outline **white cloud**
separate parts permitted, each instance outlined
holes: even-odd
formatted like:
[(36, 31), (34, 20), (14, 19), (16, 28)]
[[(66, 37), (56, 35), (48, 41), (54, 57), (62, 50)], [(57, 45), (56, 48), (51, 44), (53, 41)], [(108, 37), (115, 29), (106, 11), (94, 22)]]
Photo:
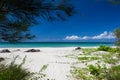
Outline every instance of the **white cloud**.
[(94, 36), (83, 36), (83, 37), (75, 35), (70, 36), (66, 36), (65, 39), (66, 40), (82, 40), (95, 39), (115, 39), (115, 37), (113, 33), (111, 32), (104, 31), (104, 32), (98, 35)]
[(84, 36), (80, 39), (86, 39), (84, 40), (91, 38), (87, 36)]
[(101, 35), (93, 36), (92, 39), (114, 39), (115, 37), (113, 33), (112, 32), (108, 32), (106, 31), (100, 34)]
[(71, 35), (73, 36), (66, 36), (65, 40), (79, 40), (81, 38), (75, 35)]

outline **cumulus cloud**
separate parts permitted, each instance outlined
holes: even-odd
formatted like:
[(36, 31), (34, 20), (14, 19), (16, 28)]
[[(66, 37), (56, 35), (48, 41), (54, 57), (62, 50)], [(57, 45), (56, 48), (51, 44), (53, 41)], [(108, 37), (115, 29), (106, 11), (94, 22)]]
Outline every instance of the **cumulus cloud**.
[(115, 37), (113, 33), (111, 32), (104, 31), (104, 32), (98, 35), (94, 36), (83, 36), (83, 37), (75, 35), (70, 36), (66, 36), (65, 39), (66, 40), (82, 40), (95, 39), (115, 39)]
[(66, 36), (65, 40), (79, 40), (81, 38), (75, 35), (71, 35), (73, 36)]
[(113, 33), (112, 32), (108, 32), (106, 31), (100, 34), (101, 35), (93, 36), (92, 39), (114, 39), (115, 37)]
[(84, 36), (80, 39), (86, 39), (84, 40), (89, 39), (91, 38), (87, 36)]

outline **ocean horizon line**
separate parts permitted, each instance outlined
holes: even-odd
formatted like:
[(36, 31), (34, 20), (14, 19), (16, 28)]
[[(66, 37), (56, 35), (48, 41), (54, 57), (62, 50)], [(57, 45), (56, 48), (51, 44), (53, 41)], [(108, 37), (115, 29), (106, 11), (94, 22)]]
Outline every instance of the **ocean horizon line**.
[(115, 41), (108, 42), (106, 41), (76, 41), (78, 42), (74, 41), (44, 41), (40, 42), (0, 42), (1, 43), (115, 43)]
[(23, 48), (28, 47), (91, 47), (103, 45), (108, 46), (115, 46), (115, 43), (111, 42), (21, 42), (12, 44), (7, 42), (3, 42), (1, 43), (0, 41), (0, 48), (5, 48), (3, 47), (7, 48), (5, 47), (12, 47), (10, 48), (14, 47), (12, 48), (16, 47), (20, 48), (18, 47), (25, 47)]

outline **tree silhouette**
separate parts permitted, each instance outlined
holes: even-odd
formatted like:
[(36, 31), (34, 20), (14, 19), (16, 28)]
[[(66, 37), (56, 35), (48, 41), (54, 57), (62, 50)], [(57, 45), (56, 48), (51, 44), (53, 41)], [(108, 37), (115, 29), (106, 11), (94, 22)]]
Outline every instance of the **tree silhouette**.
[[(120, 26), (118, 29), (117, 27), (114, 31), (114, 33), (117, 39), (116, 44), (118, 47), (119, 49), (120, 47)], [(120, 5), (120, 0), (109, 0), (111, 3), (117, 5), (117, 4)]]
[(24, 39), (31, 39), (35, 36), (32, 36), (29, 32), (29, 27), (37, 24), (36, 18), (38, 18), (38, 16), (41, 20), (45, 19), (44, 20), (52, 21), (57, 20), (64, 20), (68, 17), (73, 15), (75, 13), (74, 8), (70, 3), (70, 0), (0, 0), (0, 39), (5, 41), (14, 42), (20, 41)]
[(120, 28), (116, 28), (118, 29), (115, 29), (114, 33), (117, 39), (116, 43), (119, 48), (120, 48)]
[(109, 0), (109, 2), (111, 2), (113, 4), (120, 4), (120, 0)]

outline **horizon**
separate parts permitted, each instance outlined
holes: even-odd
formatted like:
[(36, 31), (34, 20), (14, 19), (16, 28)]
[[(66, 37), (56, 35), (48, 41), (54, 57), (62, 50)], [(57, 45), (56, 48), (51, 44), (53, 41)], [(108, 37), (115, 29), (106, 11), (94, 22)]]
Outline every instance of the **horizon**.
[(93, 41), (95, 42), (87, 41), (89, 42), (83, 41), (79, 42), (73, 41), (65, 41), (61, 42), (63, 41), (59, 42), (61, 41), (57, 42), (53, 41), (54, 42), (46, 42), (42, 41), (44, 42), (0, 42), (1, 43), (8, 43), (12, 44), (16, 43), (14, 44), (19, 43), (116, 43), (114, 41), (112, 42), (106, 42), (108, 41), (104, 42), (103, 42), (98, 41), (100, 42), (96, 41), (98, 42)]
[(95, 47), (98, 46), (96, 47), (101, 46), (111, 46), (109, 47), (115, 46), (115, 43), (113, 42), (21, 42), (15, 43), (3, 42), (1, 43), (0, 44), (0, 48), (32, 48), (36, 47), (34, 48), (41, 47), (52, 47), (56, 48), (57, 47)]

